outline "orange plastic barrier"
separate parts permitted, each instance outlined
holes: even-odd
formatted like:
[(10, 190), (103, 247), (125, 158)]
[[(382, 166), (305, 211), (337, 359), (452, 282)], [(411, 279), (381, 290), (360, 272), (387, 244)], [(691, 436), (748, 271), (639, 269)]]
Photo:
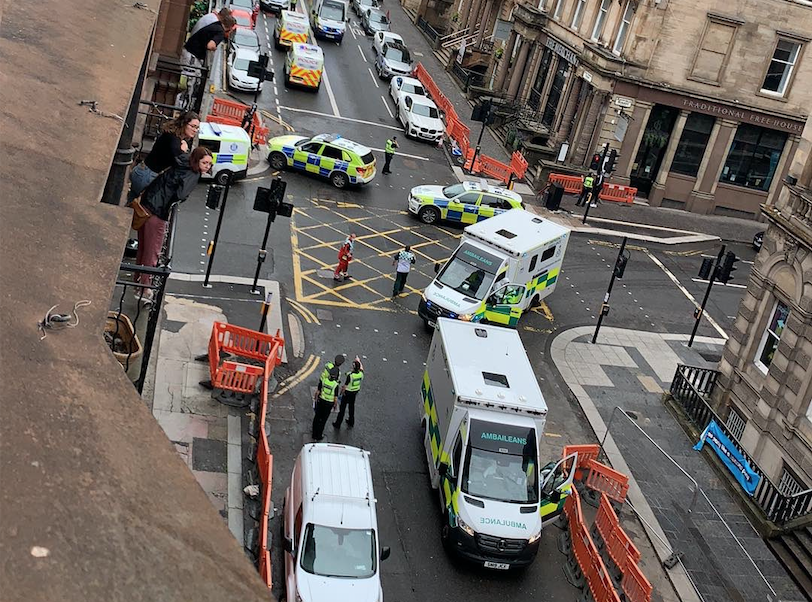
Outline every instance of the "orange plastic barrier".
[(603, 493), (611, 499), (621, 504), (625, 502), (626, 496), (629, 486), (629, 477), (593, 459), (587, 462), (586, 467), (589, 471), (584, 484), (589, 488)]
[[(617, 567), (620, 572), (624, 574), (628, 571), (630, 566), (635, 565), (639, 562), (641, 555), (639, 551), (626, 533), (620, 526), (618, 522), (605, 541), (608, 554)], [(618, 517), (615, 517), (616, 522)]]
[(242, 103), (219, 98), (215, 98), (213, 104), (212, 109), (210, 114), (219, 117), (226, 117), (237, 120), (241, 122), (245, 112), (249, 107)]
[(616, 184), (610, 184), (606, 183), (603, 187), (599, 195), (600, 200), (614, 201), (617, 202), (633, 203), (637, 193), (638, 189), (633, 187), (629, 187)]
[[(262, 333), (220, 322), (214, 322), (209, 343), (209, 360), (211, 381), (214, 387), (244, 393), (253, 393), (256, 389), (256, 383), (263, 374), (270, 374), (275, 366), (280, 364), (285, 341), (278, 332), (275, 336)], [(263, 362), (264, 366), (250, 365), (231, 360), (221, 361), (222, 352)]]
[(512, 173), (511, 166), (506, 164), (486, 155), (482, 155), (479, 161), (481, 167), (479, 172), (507, 184)]
[(562, 174), (551, 173), (548, 177), (548, 183), (559, 183), (564, 187), (564, 191), (568, 193), (580, 193), (583, 187), (583, 182), (584, 178), (581, 176), (570, 176)]
[[(246, 112), (250, 106), (238, 102), (215, 98), (212, 108), (211, 113), (205, 117), (205, 121), (213, 123), (217, 123), (229, 125), (241, 126)], [(250, 132), (253, 126), (253, 137), (252, 142), (255, 144), (266, 144), (270, 132), (269, 128), (263, 126), (259, 114), (255, 112), (252, 123), (246, 130)]]
[(528, 162), (519, 150), (514, 152), (511, 158), (510, 168), (516, 179), (520, 180), (524, 179), (528, 166)]
[(261, 485), (261, 512), (259, 542), (259, 552), (258, 569), (261, 577), (268, 587), (272, 588), (272, 578), (271, 555), (268, 546), (268, 526), (271, 508), (272, 477), (273, 461), (265, 429), (265, 421), (268, 403), (268, 397), (267, 384), (271, 374), (267, 374), (263, 381), (261, 391), (261, 402), (259, 412), (259, 438), (256, 459)]
[(644, 575), (638, 564), (632, 564), (624, 574), (621, 583), (621, 588), (625, 595), (627, 602), (650, 602), (653, 590), (653, 586)]
[(619, 527), (619, 520), (613, 508), (606, 497), (602, 497), (600, 503), (594, 524), (604, 543), (608, 542), (611, 532)]
[[(588, 460), (597, 459), (600, 452), (600, 446), (597, 444), (581, 444), (579, 445), (569, 445), (564, 447), (561, 458), (565, 458), (573, 453), (577, 453), (577, 464), (575, 478), (576, 481), (582, 481)], [(564, 467), (569, 470), (569, 464)]]

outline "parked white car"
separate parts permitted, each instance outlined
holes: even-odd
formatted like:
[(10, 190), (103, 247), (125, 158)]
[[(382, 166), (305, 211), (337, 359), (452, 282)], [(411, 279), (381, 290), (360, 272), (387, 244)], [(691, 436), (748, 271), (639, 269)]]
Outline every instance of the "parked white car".
[(372, 47), (373, 51), (376, 55), (380, 53), (384, 44), (387, 43), (397, 42), (404, 43), (402, 37), (398, 34), (386, 31), (379, 31), (374, 34)]
[(434, 102), (424, 96), (406, 94), (397, 108), (397, 116), (404, 128), (407, 137), (412, 137), (436, 143), (441, 140), (444, 130), (444, 125), (440, 117), (440, 113)]
[(354, 447), (332, 444), (306, 444), (296, 458), (290, 483), (284, 498), (283, 520), (286, 599), (291, 602), (332, 602), (343, 601), (364, 602), (380, 602), (384, 599), (380, 581), (380, 562), (389, 556), (389, 548), (379, 546), (375, 498), (368, 452)]
[(228, 65), (228, 83), (231, 88), (242, 91), (253, 92), (263, 89), (259, 79), (248, 75), (248, 66), (250, 61), (259, 61), (259, 53), (245, 49), (238, 49), (229, 56)]
[(392, 41), (383, 44), (380, 52), (376, 55), (375, 65), (378, 76), (382, 79), (388, 80), (394, 76), (411, 76), (413, 71), (413, 66), (410, 54), (406, 46), (402, 42)]
[(396, 108), (400, 105), (404, 96), (409, 95), (427, 97), (427, 94), (421, 82), (415, 78), (398, 76), (392, 78), (390, 83), (389, 90), (390, 95), (394, 103)]

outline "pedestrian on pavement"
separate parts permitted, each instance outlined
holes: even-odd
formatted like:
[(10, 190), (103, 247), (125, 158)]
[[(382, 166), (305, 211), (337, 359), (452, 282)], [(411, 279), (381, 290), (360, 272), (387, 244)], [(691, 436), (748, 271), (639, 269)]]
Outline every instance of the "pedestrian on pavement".
[[(212, 165), (212, 154), (207, 148), (197, 147), (189, 154), (183, 154), (177, 157), (175, 166), (164, 171), (144, 190), (140, 197), (140, 206), (150, 214), (137, 231), (138, 235), (138, 248), (136, 260), (137, 264), (142, 266), (155, 267), (163, 245), (167, 222), (173, 205), (186, 200), (198, 182), (202, 174), (210, 172)], [(138, 287), (135, 294), (142, 303), (153, 303), (153, 289)], [(151, 275), (141, 272), (135, 280), (143, 285), (151, 285)]]
[(346, 409), (348, 409), (347, 424), (351, 429), (354, 425), (355, 412), (354, 407), (357, 395), (360, 390), (362, 382), (364, 378), (364, 371), (363, 366), (358, 356), (356, 356), (353, 362), (352, 371), (347, 374), (346, 380), (344, 385), (341, 389), (340, 402), (338, 415), (332, 426), (336, 428), (340, 428)]
[(595, 208), (599, 202), (599, 196), (604, 185), (606, 177), (606, 172), (601, 172), (596, 179), (591, 192), (591, 207)]
[(584, 179), (581, 191), (577, 201), (576, 206), (583, 206), (589, 202), (589, 197), (591, 193), (594, 181), (594, 172), (590, 171), (588, 175)]
[(385, 162), (384, 167), (382, 171), (383, 174), (391, 174), (390, 167), (391, 161), (396, 151), (394, 150), (398, 148), (397, 137), (393, 135), (391, 139), (387, 139), (385, 147)]
[(340, 375), (337, 367), (333, 367), (328, 373), (320, 382), (319, 390), (314, 409), (315, 410), (311, 435), (314, 440), (320, 441), (324, 438), (323, 434), (324, 428), (331, 412), (336, 406)]
[(349, 262), (353, 259), (354, 242), (356, 235), (352, 232), (345, 240), (338, 252), (338, 265), (334, 273), (334, 280), (341, 282), (346, 279), (350, 278), (348, 271)]
[(197, 113), (190, 111), (182, 114), (178, 117), (165, 123), (160, 134), (146, 158), (132, 169), (130, 176), (130, 189), (128, 193), (128, 202), (130, 202), (142, 193), (145, 188), (163, 171), (176, 165), (176, 159), (181, 155), (188, 152), (195, 137), (200, 127), (200, 120)]
[(403, 250), (395, 255), (393, 263), (396, 267), (396, 276), (394, 282), (392, 297), (396, 297), (403, 292), (411, 266), (415, 263), (415, 256), (411, 251), (409, 245), (406, 245)]

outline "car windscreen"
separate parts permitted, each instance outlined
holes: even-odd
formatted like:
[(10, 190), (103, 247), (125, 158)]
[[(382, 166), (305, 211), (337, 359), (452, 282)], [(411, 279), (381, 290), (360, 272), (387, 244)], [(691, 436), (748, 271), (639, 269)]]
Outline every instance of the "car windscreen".
[(344, 4), (340, 2), (334, 2), (326, 1), (323, 5), (320, 14), (321, 18), (336, 21), (344, 21), (345, 18), (344, 13)]
[(233, 14), (234, 18), (235, 18), (237, 25), (248, 28), (252, 27), (251, 26), (251, 18), (238, 14)]
[(497, 270), (502, 263), (500, 259), (476, 248), (467, 243), (463, 243), (438, 276), (438, 282), (453, 289), (466, 296), (480, 300), (484, 298), (493, 283)]
[(469, 444), (466, 452), (462, 473), (462, 491), (472, 496), (512, 503), (537, 503), (539, 498), (538, 489), (538, 471), (536, 445), (534, 429), (487, 422), (479, 420), (471, 420)]
[(465, 192), (465, 187), (461, 184), (455, 184), (443, 188), (443, 195), (447, 198), (454, 198)]
[(306, 528), (302, 544), (300, 567), (309, 573), (325, 577), (368, 578), (375, 574), (376, 566), (375, 531), (370, 529), (349, 529), (325, 526), (309, 523)]
[(380, 12), (372, 11), (369, 17), (370, 22), (375, 23), (387, 24), (388, 20), (385, 14)]
[(250, 49), (259, 47), (258, 39), (256, 34), (249, 30), (237, 30), (234, 34), (234, 42), (237, 46)]
[(395, 61), (406, 63), (410, 63), (410, 58), (408, 50), (404, 47), (387, 46), (384, 53), (385, 57), (390, 60)]
[(244, 58), (235, 58), (233, 65), (233, 69), (241, 71), (248, 71), (249, 60)]
[(426, 95), (425, 91), (423, 87), (418, 85), (408, 83), (404, 83), (401, 87), (401, 91), (408, 94), (413, 94), (421, 96), (425, 96)]
[(432, 118), (439, 118), (439, 113), (436, 108), (425, 104), (413, 103), (411, 110), (415, 115)]

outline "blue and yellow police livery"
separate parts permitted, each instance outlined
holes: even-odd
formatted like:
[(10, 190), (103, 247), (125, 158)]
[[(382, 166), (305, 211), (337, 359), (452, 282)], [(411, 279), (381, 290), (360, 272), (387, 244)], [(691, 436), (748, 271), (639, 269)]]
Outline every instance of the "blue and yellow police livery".
[(268, 160), (273, 169), (280, 170), (290, 168), (327, 178), (336, 188), (344, 188), (350, 185), (359, 185), (369, 183), (376, 176), (376, 161), (371, 149), (335, 134), (321, 134), (311, 138), (295, 135), (288, 135), (272, 138), (268, 143), (270, 151)]
[(440, 219), (466, 224), (472, 224), (515, 208), (520, 208), (524, 206), (520, 195), (508, 189), (481, 184), (477, 182), (465, 182), (448, 186), (428, 185), (415, 187), (410, 192), (408, 203), (408, 210), (426, 224), (436, 223)]

